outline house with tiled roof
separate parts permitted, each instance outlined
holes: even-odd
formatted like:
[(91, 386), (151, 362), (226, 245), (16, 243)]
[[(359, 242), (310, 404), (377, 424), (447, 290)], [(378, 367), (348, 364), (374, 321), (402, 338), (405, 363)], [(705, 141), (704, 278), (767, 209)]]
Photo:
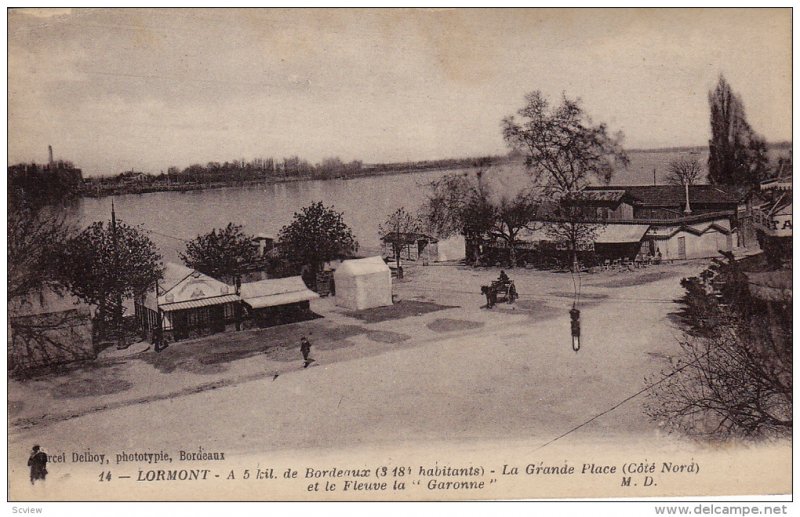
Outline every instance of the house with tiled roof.
[[(710, 185), (692, 185), (688, 187), (676, 185), (654, 185), (652, 186), (641, 186), (587, 187), (579, 196), (585, 197), (589, 205), (593, 204), (592, 199), (599, 196), (615, 200), (617, 208), (623, 206), (622, 212), (630, 215), (629, 219), (658, 221), (680, 219), (688, 215), (713, 214), (735, 212), (740, 204), (744, 203), (750, 191), (749, 187), (737, 187)], [(618, 217), (624, 219), (629, 217)]]
[[(564, 201), (583, 222), (596, 225), (593, 241), (586, 251), (593, 251), (599, 259), (634, 259), (649, 256), (669, 260), (679, 260), (717, 256), (720, 250), (729, 251), (744, 244), (740, 234), (750, 192), (750, 188), (707, 185), (675, 186), (671, 185), (615, 185), (611, 186), (591, 186), (572, 195)], [(540, 210), (538, 230), (520, 232), (524, 247), (531, 249), (548, 240), (547, 226), (564, 222), (558, 215), (557, 204)]]

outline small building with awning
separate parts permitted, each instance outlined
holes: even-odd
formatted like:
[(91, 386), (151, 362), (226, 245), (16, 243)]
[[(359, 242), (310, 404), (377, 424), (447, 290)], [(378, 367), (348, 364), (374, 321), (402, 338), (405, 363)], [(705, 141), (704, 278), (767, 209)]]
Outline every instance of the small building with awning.
[[(541, 230), (533, 232), (520, 232), (521, 248), (532, 250), (531, 256), (566, 249), (565, 232), (547, 232), (548, 225), (570, 224), (573, 220), (584, 226), (584, 237), (578, 249), (590, 261), (643, 259), (647, 257), (675, 260), (715, 257), (721, 251), (731, 251), (738, 240), (738, 232), (744, 224), (737, 215), (749, 198), (749, 188), (712, 185), (616, 185), (612, 186), (591, 186), (564, 198), (558, 204), (548, 205), (540, 213), (536, 222)], [(569, 206), (576, 215), (571, 220), (558, 210), (560, 206)], [(558, 233), (558, 239), (554, 242), (549, 234)]]
[[(718, 255), (720, 250), (731, 251), (733, 244), (733, 232), (728, 218), (724, 217), (719, 218), (700, 216), (693, 218), (684, 218), (688, 222), (675, 221), (659, 222), (653, 221), (646, 224), (637, 224), (633, 222), (590, 222), (585, 224), (593, 229), (591, 241), (580, 245), (579, 252), (594, 252), (597, 260), (634, 259), (638, 256), (660, 257), (664, 260), (678, 260), (713, 257)], [(549, 234), (546, 226), (558, 223), (542, 222), (536, 230), (525, 229), (518, 234), (517, 250), (531, 250), (535, 253), (548, 247), (566, 252), (567, 242), (552, 241), (553, 235)]]
[(594, 237), (594, 248), (598, 257), (612, 259), (622, 257), (633, 258), (640, 252), (642, 240), (650, 228), (650, 225), (630, 224), (605, 224), (597, 227)]
[(395, 252), (397, 251), (401, 260), (408, 261), (419, 261), (425, 264), (431, 263), (439, 260), (438, 253), (438, 239), (421, 233), (413, 232), (389, 232), (381, 237), (382, 247), (382, 254), (390, 260), (396, 261), (397, 257)]
[(300, 276), (283, 278), (269, 279), (240, 284), (240, 297), (250, 317), (259, 326), (287, 323), (301, 320), (310, 312), (310, 300), (319, 298), (318, 294), (308, 289)]
[(134, 301), (136, 318), (143, 332), (152, 339), (159, 332), (165, 342), (200, 336), (230, 330), (240, 323), (240, 298), (234, 287), (185, 266), (169, 262), (165, 267), (163, 277), (155, 287)]

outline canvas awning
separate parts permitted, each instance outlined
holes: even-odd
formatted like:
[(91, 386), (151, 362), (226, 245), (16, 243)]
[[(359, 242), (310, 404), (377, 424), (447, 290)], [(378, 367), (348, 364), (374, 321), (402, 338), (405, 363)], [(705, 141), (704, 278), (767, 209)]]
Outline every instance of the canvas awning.
[(240, 301), (240, 296), (233, 294), (207, 298), (202, 298), (160, 305), (158, 308), (166, 312), (181, 310), (192, 309), (202, 307), (236, 302)]
[(300, 276), (286, 278), (261, 280), (261, 281), (242, 284), (240, 290), (242, 301), (254, 309), (259, 309), (308, 301), (319, 298), (318, 294), (308, 289)]
[(595, 238), (595, 243), (605, 244), (628, 243), (639, 242), (649, 229), (649, 225), (606, 224), (598, 229)]

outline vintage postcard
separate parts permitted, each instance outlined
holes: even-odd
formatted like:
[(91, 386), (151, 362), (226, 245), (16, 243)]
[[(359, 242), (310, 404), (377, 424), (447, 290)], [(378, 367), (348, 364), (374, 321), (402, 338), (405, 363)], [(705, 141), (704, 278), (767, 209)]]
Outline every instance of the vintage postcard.
[(7, 201), (8, 491), (9, 501), (402, 501), (783, 496), (792, 495), (792, 9), (15, 9), (7, 11), (8, 79)]

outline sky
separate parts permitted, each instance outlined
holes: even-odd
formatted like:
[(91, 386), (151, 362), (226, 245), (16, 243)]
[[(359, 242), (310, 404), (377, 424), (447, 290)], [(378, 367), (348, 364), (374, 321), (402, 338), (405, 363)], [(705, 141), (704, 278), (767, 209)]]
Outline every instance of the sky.
[(557, 103), (562, 94), (580, 99), (591, 118), (625, 134), (626, 149), (708, 144), (709, 133), (708, 94), (722, 73), (741, 97), (751, 126), (770, 141), (791, 140), (791, 13), (790, 9), (529, 10), (357, 10), (51, 9), (8, 12), (8, 163), (47, 161), (47, 145), (53, 145), (55, 158), (71, 160), (89, 176), (134, 170), (157, 173), (173, 165), (182, 168), (194, 163), (298, 155), (314, 163), (331, 156), (368, 163), (475, 156), (508, 152), (500, 131), (500, 120), (522, 108), (525, 93), (538, 89)]

